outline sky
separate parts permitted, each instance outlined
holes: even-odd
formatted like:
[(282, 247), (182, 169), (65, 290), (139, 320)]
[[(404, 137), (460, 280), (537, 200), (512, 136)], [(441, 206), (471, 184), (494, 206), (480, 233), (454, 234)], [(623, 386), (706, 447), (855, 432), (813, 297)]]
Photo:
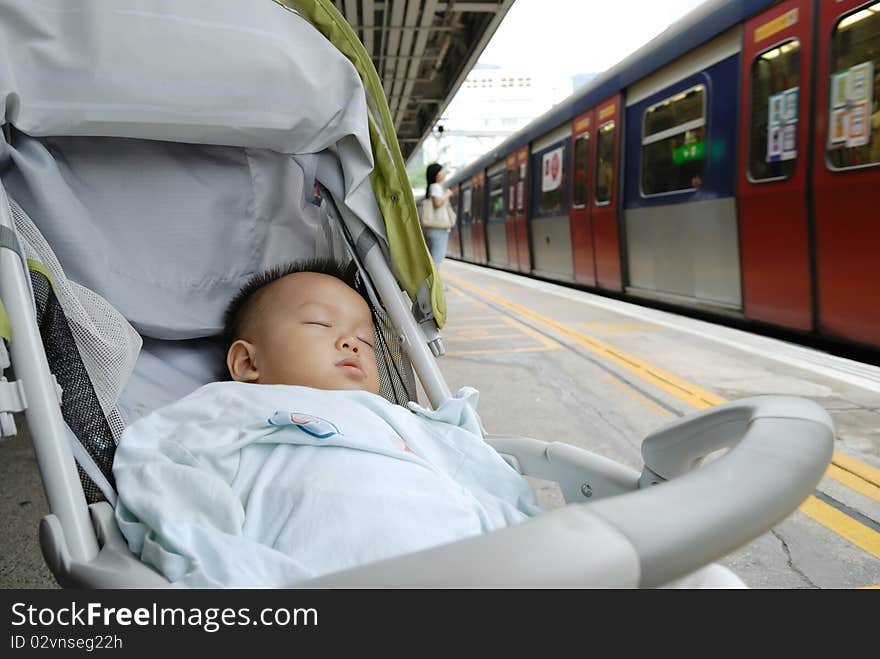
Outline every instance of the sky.
[(479, 64), (496, 65), (535, 71), (556, 69), (568, 77), (581, 73), (597, 73), (606, 70), (646, 43), (669, 25), (703, 3), (705, 0), (516, 0), (479, 59)]

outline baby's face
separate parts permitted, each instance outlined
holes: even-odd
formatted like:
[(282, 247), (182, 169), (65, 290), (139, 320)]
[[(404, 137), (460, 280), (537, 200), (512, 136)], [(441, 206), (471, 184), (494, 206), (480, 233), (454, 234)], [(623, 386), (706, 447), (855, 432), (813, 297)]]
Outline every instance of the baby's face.
[[(264, 384), (291, 384), (330, 390), (362, 390), (378, 393), (379, 383), (372, 316), (368, 305), (359, 294), (337, 278), (322, 274), (305, 272), (286, 276), (270, 284), (257, 299), (240, 341), (236, 341), (230, 349), (228, 362), (233, 379)], [(249, 352), (250, 368), (235, 368), (233, 354), (241, 341)]]

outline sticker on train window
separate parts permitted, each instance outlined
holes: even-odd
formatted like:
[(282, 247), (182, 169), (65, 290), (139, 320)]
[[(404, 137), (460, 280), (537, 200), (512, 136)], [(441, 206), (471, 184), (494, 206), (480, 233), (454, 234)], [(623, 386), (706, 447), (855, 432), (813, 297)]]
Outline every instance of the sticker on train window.
[(758, 54), (751, 65), (750, 86), (751, 102), (748, 171), (750, 178), (755, 181), (768, 181), (786, 179), (794, 174), (797, 157), (797, 127), (799, 118), (800, 46), (798, 39), (791, 39)]
[(798, 87), (793, 87), (769, 96), (768, 111), (767, 162), (783, 161), (796, 159), (797, 154), (796, 142), (797, 138), (798, 98)]
[(880, 165), (880, 1), (867, 5), (862, 5), (840, 18), (834, 29), (831, 41), (831, 63), (829, 79), (829, 122), (826, 149), (827, 164), (832, 170)]
[(829, 134), (829, 147), (834, 148), (867, 146), (870, 142), (871, 124), (870, 108), (874, 100), (874, 63), (870, 60), (851, 67), (832, 76), (832, 97), (831, 120)]

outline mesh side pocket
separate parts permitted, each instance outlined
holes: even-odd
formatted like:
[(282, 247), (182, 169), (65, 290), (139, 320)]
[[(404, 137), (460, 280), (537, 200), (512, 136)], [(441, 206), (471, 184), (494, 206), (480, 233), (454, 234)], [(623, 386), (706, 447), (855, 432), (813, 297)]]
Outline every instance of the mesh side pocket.
[(18, 234), (27, 258), (36, 260), (50, 273), (52, 285), (52, 292), (63, 309), (67, 327), (76, 343), (78, 353), (105, 416), (108, 421), (117, 441), (125, 427), (116, 409), (117, 399), (132, 373), (141, 345), (141, 338), (120, 313), (98, 294), (67, 279), (61, 266), (53, 251), (34, 223), (11, 198), (10, 205)]
[[(97, 395), (81, 358), (69, 324), (49, 282), (42, 273), (30, 271), (36, 305), (37, 320), (49, 367), (63, 391), (61, 410), (63, 418), (110, 483), (115, 488), (112, 472), (112, 464), (115, 451), (115, 443), (109, 423), (105, 417)], [(85, 473), (81, 467), (77, 465), (82, 486), (88, 503), (104, 500), (102, 492)]]
[(377, 345), (376, 354), (380, 380), (380, 394), (388, 400), (399, 405), (405, 405), (408, 401), (417, 401), (417, 393), (415, 377), (410, 361), (401, 349), (400, 338), (388, 316), (384, 311), (371, 305), (373, 314)]

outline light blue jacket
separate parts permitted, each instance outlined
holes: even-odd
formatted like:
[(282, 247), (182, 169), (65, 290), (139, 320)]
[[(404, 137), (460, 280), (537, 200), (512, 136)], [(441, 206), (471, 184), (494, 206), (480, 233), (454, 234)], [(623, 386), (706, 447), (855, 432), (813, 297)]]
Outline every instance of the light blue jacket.
[(345, 568), (449, 542), (516, 523), (540, 512), (529, 484), (482, 440), (476, 411), (477, 391), (466, 387), (434, 412), (411, 403), (409, 410), (368, 392), (318, 390), (307, 387), (226, 382), (206, 385), (185, 398), (138, 420), (123, 433), (113, 466), (119, 497), (115, 515), (132, 551), (175, 583), (196, 587), (278, 587)]

